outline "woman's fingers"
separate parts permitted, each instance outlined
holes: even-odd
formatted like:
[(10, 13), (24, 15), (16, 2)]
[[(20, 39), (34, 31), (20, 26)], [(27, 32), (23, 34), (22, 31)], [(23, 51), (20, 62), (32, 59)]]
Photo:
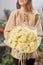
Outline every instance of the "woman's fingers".
[(43, 32), (41, 32), (37, 34), (39, 37), (43, 37)]

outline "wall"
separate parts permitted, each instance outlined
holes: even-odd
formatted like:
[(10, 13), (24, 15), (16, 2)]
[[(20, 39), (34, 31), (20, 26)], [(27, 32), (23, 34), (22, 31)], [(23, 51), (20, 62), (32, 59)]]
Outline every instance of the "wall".
[(0, 9), (8, 9), (13, 10), (11, 9), (16, 9), (16, 0), (0, 0)]

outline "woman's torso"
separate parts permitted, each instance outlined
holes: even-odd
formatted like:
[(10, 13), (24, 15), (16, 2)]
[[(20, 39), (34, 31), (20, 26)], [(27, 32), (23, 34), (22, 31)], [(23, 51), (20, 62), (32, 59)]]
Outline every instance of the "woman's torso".
[(35, 12), (34, 11), (25, 13), (25, 12), (20, 11), (22, 10), (18, 10), (16, 14), (16, 25), (26, 22), (29, 24), (27, 25), (34, 27), (35, 25)]

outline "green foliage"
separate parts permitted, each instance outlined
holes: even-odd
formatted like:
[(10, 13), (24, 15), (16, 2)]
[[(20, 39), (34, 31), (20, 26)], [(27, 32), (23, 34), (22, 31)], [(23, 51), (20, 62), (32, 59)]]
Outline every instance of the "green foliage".
[(43, 62), (39, 64), (39, 65), (43, 65)]
[(6, 24), (5, 20), (0, 20), (0, 26), (5, 26)]
[(7, 47), (5, 51), (5, 55), (4, 53), (2, 60), (2, 64), (7, 65), (16, 65), (13, 63), (12, 56), (10, 54), (11, 49), (8, 47)]
[(40, 51), (43, 52), (43, 37), (42, 40), (41, 44), (39, 48)]
[[(41, 43), (41, 44), (39, 48), (39, 51), (43, 52), (43, 37)], [(41, 21), (42, 27), (42, 31), (43, 29), (43, 23)]]

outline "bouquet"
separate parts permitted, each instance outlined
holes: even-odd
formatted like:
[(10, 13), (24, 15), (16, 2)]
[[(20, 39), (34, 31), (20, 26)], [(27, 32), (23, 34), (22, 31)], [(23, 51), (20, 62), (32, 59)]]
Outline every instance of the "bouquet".
[(32, 28), (24, 24), (16, 26), (10, 31), (7, 41), (6, 39), (7, 44), (6, 42), (6, 44), (10, 47), (18, 50), (21, 51), (28, 53), (29, 52), (34, 52), (32, 51), (36, 50), (37, 46), (37, 41), (38, 39), (37, 34), (37, 30), (34, 28)]

